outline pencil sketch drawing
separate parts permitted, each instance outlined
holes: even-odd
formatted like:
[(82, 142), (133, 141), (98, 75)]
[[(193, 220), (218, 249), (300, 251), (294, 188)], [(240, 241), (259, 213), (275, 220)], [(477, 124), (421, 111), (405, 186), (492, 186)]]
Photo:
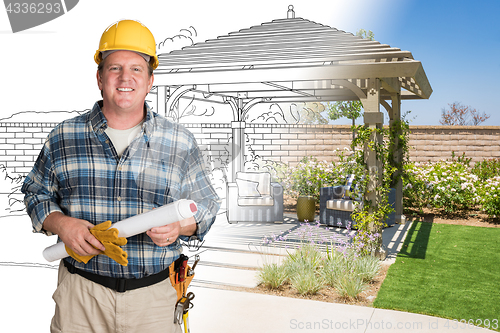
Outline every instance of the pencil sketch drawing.
[[(284, 211), (284, 184), (280, 183), (276, 173), (281, 167), (297, 165), (306, 155), (327, 161), (338, 160), (336, 150), (349, 146), (353, 137), (349, 125), (330, 126), (325, 115), (327, 103), (337, 101), (360, 101), (364, 109), (364, 125), (379, 129), (385, 124), (400, 120), (402, 99), (429, 99), (432, 90), (422, 65), (410, 52), (300, 17), (292, 5), (288, 5), (272, 20), (261, 23), (257, 17), (254, 24), (204, 41), (199, 40), (200, 32), (194, 24), (187, 23), (175, 33), (156, 36), (159, 65), (154, 71), (154, 85), (145, 100), (153, 111), (185, 127), (192, 132), (203, 154), (205, 165), (211, 172), (211, 181), (223, 203), (217, 217), (226, 227), (241, 222), (261, 223), (267, 229), (288, 223)], [(60, 121), (74, 117), (89, 110), (68, 110), (64, 112), (43, 112), (36, 110), (25, 110), (0, 119), (0, 221), (6, 231), (14, 233), (11, 221), (27, 218), (20, 188), (26, 176), (31, 170), (47, 136)], [(55, 240), (39, 236), (30, 246), (40, 248), (39, 260), (18, 251), (0, 259), (0, 266), (43, 268), (51, 272), (58, 267), (43, 262), (41, 251)], [(402, 186), (396, 187), (395, 220), (402, 217)], [(367, 151), (368, 170), (380, 170), (376, 156)], [(231, 244), (253, 237), (243, 233), (231, 239)], [(188, 249), (198, 251), (203, 244), (187, 242)], [(16, 239), (8, 239), (5, 246), (16, 248)], [(377, 178), (369, 175), (371, 186), (377, 186)], [(155, 19), (166, 19), (158, 15)]]
[[(372, 126), (382, 126), (385, 116), (380, 110), (380, 104), (387, 110), (389, 121), (399, 120), (401, 99), (427, 99), (432, 92), (421, 63), (415, 60), (409, 52), (296, 16), (291, 4), (287, 9), (286, 17), (239, 30), (217, 38), (195, 43), (197, 32), (193, 26), (180, 30), (178, 34), (165, 38), (158, 43), (159, 66), (155, 71), (155, 85), (146, 99), (154, 111), (184, 125), (194, 133), (204, 153), (206, 165), (211, 169), (214, 184), (222, 198), (227, 197), (228, 185), (237, 183), (238, 175), (247, 172), (270, 173), (272, 179), (274, 166), (281, 163), (294, 164), (303, 156), (314, 153), (327, 160), (334, 159), (333, 150), (349, 145), (325, 137), (325, 128), (303, 124), (320, 115), (328, 101), (359, 100), (364, 104), (365, 124)], [(1, 161), (4, 180), (13, 182), (12, 189), (8, 193), (8, 213), (20, 212), (20, 199), (16, 194), (16, 184), (29, 170), (46, 135), (55, 124), (40, 122), (14, 122), (2, 119), (2, 132), (8, 134), (1, 148), (4, 153)], [(264, 197), (258, 190), (254, 201), (266, 202), (265, 196), (282, 190), (268, 190), (272, 180), (264, 176), (266, 185)], [(276, 216), (267, 215), (269, 220), (282, 220), (282, 201), (270, 200), (276, 207)], [(229, 196), (224, 209), (249, 209), (242, 206), (243, 200), (237, 205), (229, 204)]]

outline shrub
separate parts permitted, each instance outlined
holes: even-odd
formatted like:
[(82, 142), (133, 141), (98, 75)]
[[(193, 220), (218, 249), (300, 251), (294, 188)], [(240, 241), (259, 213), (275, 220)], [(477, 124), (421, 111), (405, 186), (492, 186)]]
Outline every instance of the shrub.
[(319, 199), (319, 191), (321, 187), (337, 183), (342, 171), (335, 167), (334, 162), (318, 161), (317, 159), (305, 157), (294, 167), (288, 167), (286, 171), (282, 172), (283, 178), (280, 180), (288, 194), (292, 196), (305, 195), (310, 195)]
[(372, 256), (361, 256), (354, 261), (354, 270), (357, 274), (363, 281), (363, 282), (368, 283), (374, 279), (380, 271), (381, 265), (380, 260)]
[[(287, 235), (282, 234), (264, 238), (263, 245), (271, 246), (275, 243), (292, 237), (300, 242), (300, 246), (294, 251), (289, 251), (282, 265), (272, 264), (267, 264), (262, 267), (259, 276), (259, 282), (270, 289), (275, 289), (287, 282), (301, 294), (315, 294), (327, 285), (336, 289), (342, 297), (351, 298), (358, 298), (360, 293), (366, 289), (369, 282), (377, 275), (380, 268), (379, 258), (360, 255), (364, 250), (359, 248), (359, 243), (353, 243), (356, 231), (348, 231), (348, 240), (333, 237), (328, 240), (321, 234), (323, 230), (319, 225), (312, 225), (304, 222), (299, 229)], [(319, 249), (327, 244), (325, 253)]]
[(344, 256), (338, 251), (334, 250), (333, 255), (329, 256), (325, 262), (322, 272), (324, 281), (328, 286), (335, 287), (337, 281), (345, 270), (345, 263)]
[(362, 171), (359, 165), (353, 162), (352, 151), (346, 148), (344, 151), (336, 151), (340, 161), (336, 163), (335, 162), (319, 161), (313, 157), (304, 157), (296, 166), (288, 166), (284, 165), (279, 167), (276, 173), (278, 180), (283, 186), (287, 194), (291, 196), (306, 195), (314, 196), (319, 201), (320, 188), (328, 186), (344, 185), (347, 175), (353, 173), (357, 175), (357, 180), (361, 179)]
[(476, 188), (478, 177), (470, 172), (470, 170), (465, 164), (446, 161), (435, 163), (431, 169), (431, 179), (430, 184), (432, 185), (434, 198), (430, 199), (434, 207), (443, 209), (447, 214), (452, 214), (458, 211), (467, 212), (470, 208), (479, 203), (479, 197)]
[(378, 258), (371, 256), (360, 256), (354, 251), (351, 250), (339, 255), (340, 252), (336, 251), (327, 259), (323, 272), (324, 282), (335, 288), (342, 297), (357, 299), (361, 293), (367, 289), (367, 284), (374, 279), (380, 270), (380, 262)]
[(289, 282), (293, 284), (292, 280), (297, 276), (302, 274), (303, 272), (308, 271), (316, 272), (322, 264), (323, 261), (322, 254), (313, 244), (304, 244), (294, 252), (289, 252), (289, 253), (283, 264)]
[(479, 177), (479, 180), (484, 181), (488, 179), (493, 177), (500, 176), (500, 159), (498, 158), (496, 159), (486, 159), (482, 161), (476, 163), (472, 169), (472, 173)]
[(441, 209), (448, 214), (454, 214), (460, 212), (465, 213), (481, 201), (477, 191), (478, 181), (478, 177), (472, 173), (468, 163), (465, 163), (460, 161), (445, 161), (421, 163), (415, 163), (408, 165), (406, 181), (403, 188), (404, 192), (405, 206), (416, 208), (420, 210), (424, 207), (431, 207)]
[(287, 279), (287, 275), (284, 266), (274, 263), (269, 264), (264, 264), (260, 271), (258, 275), (258, 280), (260, 284), (262, 284), (268, 288), (273, 289), (278, 289)]
[(500, 176), (500, 159), (488, 159), (478, 162), (470, 168), (470, 159), (463, 155), (456, 158), (453, 153), (451, 160), (421, 163), (417, 162), (407, 165), (403, 186), (404, 208), (415, 208), (421, 211), (424, 207), (441, 209), (448, 214), (466, 213), (472, 209), (479, 208), (491, 218), (498, 218), (500, 214), (500, 190), (499, 186)]
[(366, 284), (373, 280), (380, 270), (380, 261), (377, 257), (362, 255), (361, 257), (358, 252), (353, 249), (349, 249), (343, 252), (334, 251), (328, 255), (323, 271), (323, 277), (326, 283), (336, 289), (342, 297), (353, 298), (357, 298), (366, 288)]
[(418, 162), (409, 164), (405, 168), (405, 176), (403, 179), (403, 190), (404, 206), (408, 208), (414, 208), (420, 211), (426, 206), (430, 205), (430, 199), (432, 196), (432, 186), (428, 180), (430, 167), (429, 163), (421, 163)]
[(322, 277), (318, 272), (322, 265), (323, 261), (322, 254), (317, 247), (312, 244), (306, 243), (294, 252), (289, 254), (284, 263), (283, 266), (289, 281), (299, 294), (316, 294), (324, 285)]
[(352, 272), (346, 274), (342, 274), (335, 284), (335, 288), (339, 293), (341, 297), (348, 298), (357, 299), (361, 293), (367, 289), (366, 285), (363, 281), (361, 277)]
[(315, 270), (311, 270), (306, 268), (298, 271), (289, 279), (291, 284), (297, 291), (300, 295), (309, 294), (314, 295), (321, 289), (324, 287), (324, 284), (320, 274), (317, 274)]
[(23, 184), (25, 177), (24, 175), (18, 174), (13, 173), (8, 170), (4, 164), (0, 164), (0, 193), (7, 195), (1, 200), (8, 200), (4, 205), (6, 206), (5, 213), (14, 214), (18, 214), (27, 211), (23, 201), (24, 196), (21, 192), (21, 188)]
[(500, 217), (500, 175), (486, 180), (483, 185), (485, 185), (480, 189), (481, 194), (481, 198), (482, 210), (491, 218)]
[(18, 174), (16, 175), (8, 171), (6, 166), (0, 163), (0, 189), (2, 193), (9, 193), (7, 194), (13, 193), (19, 190), (22, 185), (24, 181), (25, 176)]

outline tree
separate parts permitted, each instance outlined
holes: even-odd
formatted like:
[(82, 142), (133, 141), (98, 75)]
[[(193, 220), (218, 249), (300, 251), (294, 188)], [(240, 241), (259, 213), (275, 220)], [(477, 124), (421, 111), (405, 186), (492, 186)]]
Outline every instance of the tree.
[(362, 103), (359, 101), (341, 101), (333, 103), (328, 103), (327, 107), (328, 109), (328, 117), (332, 120), (336, 120), (342, 117), (345, 117), (352, 120), (352, 125), (355, 126), (355, 120), (362, 115)]
[(325, 110), (325, 105), (319, 102), (302, 102), (298, 103), (271, 103), (267, 111), (263, 111), (260, 109), (254, 108), (258, 114), (252, 116), (252, 113), (247, 114), (245, 121), (254, 122), (277, 123), (298, 124), (328, 124), (328, 120), (322, 114)]
[(449, 109), (442, 108), (440, 123), (443, 125), (447, 125), (476, 126), (486, 121), (490, 116), (483, 112), (482, 113), (475, 109), (470, 106), (465, 106), (457, 102), (448, 105)]
[(374, 34), (370, 29), (368, 32), (364, 29), (360, 29), (356, 34), (356, 36), (373, 41), (374, 39)]
[(354, 127), (355, 127), (355, 120), (362, 115), (362, 103), (359, 101), (339, 101), (341, 102), (329, 103), (327, 104), (328, 112), (328, 117), (332, 120), (336, 120), (342, 117), (345, 117), (352, 120), (352, 140), (354, 141), (356, 134)]
[(299, 123), (304, 124), (327, 124), (328, 120), (324, 118), (321, 114), (325, 110), (325, 106), (321, 103), (317, 102), (309, 102), (305, 103), (301, 103), (296, 107), (301, 108), (298, 112), (299, 118)]

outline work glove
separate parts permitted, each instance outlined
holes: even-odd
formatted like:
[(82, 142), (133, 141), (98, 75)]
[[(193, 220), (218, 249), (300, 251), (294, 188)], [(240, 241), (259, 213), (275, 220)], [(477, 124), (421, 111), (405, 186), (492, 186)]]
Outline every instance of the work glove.
[[(97, 225), (90, 229), (90, 233), (96, 237), (105, 247), (105, 251), (99, 253), (106, 255), (117, 262), (123, 266), (127, 266), (128, 262), (127, 258), (127, 254), (120, 246), (127, 244), (127, 239), (123, 237), (118, 237), (118, 230), (115, 228), (111, 228), (111, 221), (107, 221)], [(66, 250), (68, 254), (78, 262), (82, 262), (86, 264), (94, 255), (85, 256), (81, 256), (77, 254), (72, 250), (66, 246)]]

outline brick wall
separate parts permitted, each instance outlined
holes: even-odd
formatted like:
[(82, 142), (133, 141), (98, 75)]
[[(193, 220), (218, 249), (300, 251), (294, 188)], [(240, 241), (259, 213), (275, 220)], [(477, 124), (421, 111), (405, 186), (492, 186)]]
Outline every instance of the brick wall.
[(285, 162), (291, 165), (295, 164), (305, 156), (314, 156), (319, 160), (324, 160), (331, 161), (337, 158), (333, 152), (336, 149), (342, 149), (351, 145), (352, 133), (348, 125), (333, 126), (329, 125), (276, 125), (258, 124), (247, 126), (246, 132), (249, 143), (256, 155), (269, 160)]
[[(350, 146), (352, 134), (348, 125), (333, 126), (329, 125), (293, 125), (271, 124), (246, 124), (246, 150), (247, 160), (257, 156), (266, 160), (279, 161), (293, 165), (304, 156), (314, 156), (321, 160), (335, 160), (334, 150)], [(415, 148), (409, 153), (413, 161), (435, 161), (451, 157), (451, 151), (460, 156), (464, 151), (473, 162), (488, 158), (500, 158), (500, 126), (412, 126), (409, 145)], [(4, 164), (10, 172), (25, 173), (30, 171), (47, 135), (56, 124), (52, 123), (0, 123), (0, 164)], [(193, 133), (212, 168), (229, 165), (231, 157), (231, 129), (229, 124), (183, 124)]]
[[(293, 164), (297, 162), (304, 156), (315, 156), (319, 159), (330, 161), (336, 159), (333, 150), (350, 146), (352, 135), (349, 125), (334, 126), (330, 125), (275, 125), (271, 127), (264, 125), (260, 127), (247, 128), (246, 132), (257, 154), (276, 160)], [(465, 152), (466, 157), (472, 158), (472, 163), (487, 158), (500, 158), (500, 126), (411, 126), (409, 144), (411, 148), (410, 157), (412, 161), (435, 161), (451, 158), (453, 151), (457, 157)]]
[(0, 163), (6, 166), (9, 171), (23, 174), (30, 171), (48, 134), (56, 125), (56, 123), (0, 123)]
[(409, 145), (416, 148), (410, 152), (411, 160), (418, 161), (435, 161), (451, 157), (451, 152), (454, 151), (456, 155), (461, 155), (465, 152), (466, 157), (472, 158), (473, 163), (487, 158), (500, 158), (500, 126), (412, 126)]

